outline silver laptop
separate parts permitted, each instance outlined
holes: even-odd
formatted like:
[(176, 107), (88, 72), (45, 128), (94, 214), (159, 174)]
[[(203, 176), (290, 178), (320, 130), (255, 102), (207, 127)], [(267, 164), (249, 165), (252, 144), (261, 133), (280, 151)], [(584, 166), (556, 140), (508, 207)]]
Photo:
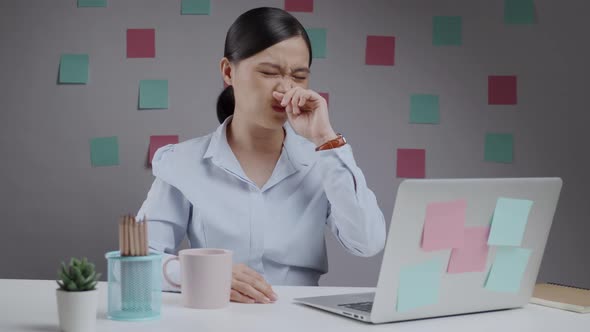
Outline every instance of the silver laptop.
[[(490, 178), (486, 179), (436, 179), (404, 180), (399, 186), (383, 257), (376, 291), (371, 293), (349, 294), (301, 298), (293, 299), (296, 302), (362, 321), (374, 323), (382, 323), (522, 307), (530, 300), (537, 277), (562, 185), (561, 178), (512, 178), (500, 179)], [(434, 202), (466, 201), (465, 218), (465, 227), (489, 226), (499, 198), (533, 201), (519, 248), (530, 248), (530, 254), (521, 274), (519, 288), (510, 291), (496, 289), (486, 282), (497, 253), (506, 249), (501, 246), (489, 245), (484, 269), (479, 272), (449, 273), (447, 269), (452, 249), (427, 251), (422, 248), (422, 234), (425, 223), (426, 207)], [(437, 300), (418, 307), (405, 305), (402, 309), (398, 300), (400, 273), (404, 268), (432, 260), (440, 259), (445, 265), (440, 268)], [(484, 250), (480, 257), (486, 257)]]

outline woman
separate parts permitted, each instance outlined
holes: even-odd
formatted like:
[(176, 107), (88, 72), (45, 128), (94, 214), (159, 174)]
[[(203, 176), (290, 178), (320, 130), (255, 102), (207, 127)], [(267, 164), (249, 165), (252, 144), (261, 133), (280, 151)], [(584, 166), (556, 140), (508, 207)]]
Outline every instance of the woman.
[[(268, 303), (277, 300), (271, 285), (317, 285), (321, 275), (327, 272), (327, 263), (324, 233), (326, 224), (348, 252), (360, 256), (373, 256), (383, 249), (385, 240), (385, 222), (373, 193), (368, 189), (363, 174), (356, 164), (350, 147), (341, 136), (336, 134), (329, 121), (327, 103), (317, 92), (308, 89), (312, 53), (309, 39), (302, 25), (289, 13), (277, 8), (257, 8), (242, 14), (231, 26), (226, 36), (224, 56), (220, 63), (221, 74), (227, 86), (218, 99), (217, 114), (221, 124), (213, 134), (157, 149), (152, 162), (155, 180), (137, 216), (148, 216), (150, 231), (149, 248), (169, 254), (176, 253), (186, 233), (192, 247), (214, 247), (232, 250), (234, 254), (231, 301), (247, 303)], [(178, 276), (178, 266), (171, 267), (172, 275)], [(164, 290), (178, 290), (165, 283)]]

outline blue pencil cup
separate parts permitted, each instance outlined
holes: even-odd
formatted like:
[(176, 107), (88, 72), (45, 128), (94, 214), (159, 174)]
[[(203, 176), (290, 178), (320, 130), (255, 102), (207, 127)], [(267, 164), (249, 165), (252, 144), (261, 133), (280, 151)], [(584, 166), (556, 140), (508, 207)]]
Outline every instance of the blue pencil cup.
[(121, 256), (119, 251), (107, 252), (105, 256), (108, 262), (108, 306), (107, 315), (109, 319), (125, 321), (139, 321), (159, 319), (160, 317), (162, 292), (161, 269), (162, 254), (152, 251), (146, 256)]

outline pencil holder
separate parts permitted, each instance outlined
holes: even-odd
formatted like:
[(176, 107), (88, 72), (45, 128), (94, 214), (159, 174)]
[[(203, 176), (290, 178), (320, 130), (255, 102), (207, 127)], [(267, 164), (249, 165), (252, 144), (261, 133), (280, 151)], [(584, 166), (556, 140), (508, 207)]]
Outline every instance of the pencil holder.
[(162, 254), (151, 250), (148, 256), (121, 256), (119, 251), (107, 252), (105, 256), (108, 262), (108, 308), (107, 312), (108, 318), (113, 320), (134, 321), (152, 320), (160, 317), (162, 289), (161, 272), (161, 266)]

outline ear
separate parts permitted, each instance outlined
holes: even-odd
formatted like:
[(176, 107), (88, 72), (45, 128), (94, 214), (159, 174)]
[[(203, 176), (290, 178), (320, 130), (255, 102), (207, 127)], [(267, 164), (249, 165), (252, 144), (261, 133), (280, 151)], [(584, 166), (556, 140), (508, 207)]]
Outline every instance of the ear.
[(223, 80), (226, 85), (232, 85), (233, 68), (232, 68), (231, 64), (227, 58), (223, 57), (220, 62), (220, 69), (222, 77)]

